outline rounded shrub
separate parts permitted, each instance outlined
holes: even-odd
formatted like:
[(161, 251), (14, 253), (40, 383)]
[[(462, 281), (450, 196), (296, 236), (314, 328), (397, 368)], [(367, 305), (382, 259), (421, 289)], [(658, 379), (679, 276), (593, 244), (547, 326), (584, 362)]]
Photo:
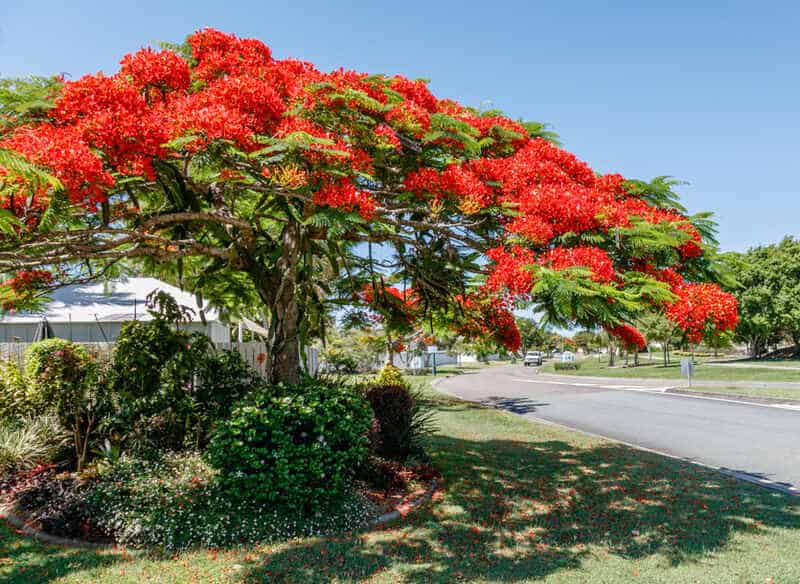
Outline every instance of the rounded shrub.
[(379, 386), (401, 386), (406, 388), (410, 388), (409, 384), (405, 379), (400, 369), (390, 364), (386, 364), (381, 370), (374, 381), (374, 385)]
[(331, 381), (309, 380), (296, 386), (267, 387), (253, 393), (235, 407), (229, 419), (221, 424), (214, 433), (206, 453), (208, 461), (219, 470), (228, 493), (236, 498), (270, 502), (281, 508), (310, 512), (317, 510), (328, 500), (344, 493), (349, 480), (368, 455), (368, 433), (373, 419), (369, 404), (353, 389)]
[(27, 350), (25, 359), (25, 375), (30, 386), (31, 399), (35, 408), (40, 409), (59, 405), (63, 400), (70, 400), (73, 394), (85, 385), (94, 372), (94, 363), (85, 348), (72, 342), (57, 337), (33, 343)]
[(432, 426), (429, 412), (423, 410), (419, 396), (413, 394), (407, 387), (400, 385), (374, 385), (367, 390), (366, 397), (372, 408), (378, 427), (377, 438), (374, 442), (373, 448), (378, 455), (392, 460), (405, 460), (409, 455), (422, 451), (422, 439), (431, 432)]
[(556, 371), (573, 370), (580, 370), (580, 363), (574, 362), (557, 362), (554, 364), (554, 368)]

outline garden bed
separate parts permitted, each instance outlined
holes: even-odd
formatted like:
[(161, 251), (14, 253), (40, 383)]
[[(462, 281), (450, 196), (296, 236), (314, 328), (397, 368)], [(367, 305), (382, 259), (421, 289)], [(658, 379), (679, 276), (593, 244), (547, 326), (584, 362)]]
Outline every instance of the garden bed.
[[(85, 478), (75, 473), (65, 473), (53, 465), (45, 465), (7, 478), (0, 483), (0, 514), (19, 530), (46, 543), (83, 547), (159, 547), (169, 551), (201, 547), (212, 549), (350, 532), (377, 526), (399, 519), (430, 499), (437, 485), (438, 472), (429, 465), (404, 466), (397, 463), (382, 464), (373, 469), (374, 476), (382, 476), (385, 484), (370, 484), (362, 480), (355, 481), (346, 495), (310, 515), (284, 513), (267, 505), (228, 500), (202, 472), (207, 471), (199, 459), (181, 453), (179, 465), (176, 458), (142, 468), (142, 462), (131, 463), (129, 470), (142, 473), (136, 480), (118, 481), (126, 471), (104, 478)], [(151, 472), (154, 468), (164, 473), (164, 480), (156, 479)], [(165, 488), (170, 482), (174, 488)]]

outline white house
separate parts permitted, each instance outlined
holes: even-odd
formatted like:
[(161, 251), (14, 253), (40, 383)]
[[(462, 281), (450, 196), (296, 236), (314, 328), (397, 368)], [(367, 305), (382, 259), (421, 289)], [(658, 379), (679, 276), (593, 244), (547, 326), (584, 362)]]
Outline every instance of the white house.
[(51, 294), (51, 300), (41, 312), (31, 313), (8, 313), (0, 315), (0, 342), (32, 342), (39, 339), (46, 320), (51, 335), (79, 342), (110, 342), (116, 339), (124, 322), (135, 320), (152, 320), (145, 303), (146, 298), (153, 290), (161, 290), (168, 293), (180, 304), (191, 308), (194, 312), (191, 322), (186, 325), (187, 330), (205, 332), (212, 342), (228, 342), (230, 338), (228, 325), (219, 321), (219, 312), (210, 306), (198, 307), (196, 295), (181, 290), (154, 278), (128, 278), (106, 283), (96, 283), (69, 286), (58, 289)]

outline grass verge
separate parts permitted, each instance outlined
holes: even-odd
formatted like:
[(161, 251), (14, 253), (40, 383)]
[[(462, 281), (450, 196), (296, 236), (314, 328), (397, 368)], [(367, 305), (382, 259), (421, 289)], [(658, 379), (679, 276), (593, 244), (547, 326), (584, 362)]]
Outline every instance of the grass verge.
[[(62, 549), (39, 545), (0, 523), (0, 581), (14, 583), (243, 582), (363, 582), (380, 583), (523, 582), (576, 583), (679, 582), (727, 583), (800, 582), (796, 551), (800, 545), (800, 501), (725, 477), (712, 471), (548, 425), (535, 424), (514, 415), (463, 402), (426, 389), (426, 395), (437, 412), (440, 430), (432, 440), (431, 452), (444, 476), (445, 488), (434, 504), (383, 530), (238, 549), (188, 552), (176, 556), (148, 555), (132, 557), (120, 553)], [(415, 380), (427, 386), (428, 377)]]
[[(542, 372), (584, 376), (594, 376), (624, 378), (643, 378), (672, 380), (677, 381), (681, 380), (680, 364), (676, 361), (666, 367), (660, 362), (650, 362), (643, 356), (638, 367), (625, 367), (621, 366), (609, 367), (604, 356), (601, 361), (594, 357), (580, 361), (580, 370), (555, 371), (553, 362), (546, 363), (542, 368)], [(700, 362), (696, 366), (694, 372), (694, 379), (700, 381), (756, 381), (779, 382), (800, 382), (800, 370), (794, 370), (759, 367), (727, 367), (723, 365), (711, 365)]]

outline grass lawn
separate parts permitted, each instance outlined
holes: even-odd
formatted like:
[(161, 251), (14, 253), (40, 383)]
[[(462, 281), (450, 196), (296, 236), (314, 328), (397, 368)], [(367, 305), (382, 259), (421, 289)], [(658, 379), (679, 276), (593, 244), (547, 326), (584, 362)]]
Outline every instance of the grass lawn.
[(800, 359), (794, 359), (738, 359), (733, 363), (744, 365), (756, 365), (760, 367), (779, 367), (800, 368)]
[(695, 466), (546, 425), (533, 424), (514, 415), (469, 404), (429, 391), (430, 402), (437, 409), (440, 428), (430, 449), (445, 478), (446, 488), (433, 505), (384, 530), (336, 537), (302, 539), (279, 545), (228, 551), (196, 551), (173, 556), (130, 556), (119, 553), (67, 550), (37, 544), (0, 525), (0, 581), (9, 583), (78, 582), (109, 584), (149, 582), (331, 582), (412, 583), (493, 582), (624, 583), (631, 582), (774, 583), (799, 582), (800, 500), (742, 483)]
[[(574, 375), (631, 378), (651, 378), (656, 379), (681, 380), (680, 364), (678, 360), (674, 361), (667, 367), (663, 367), (663, 362), (654, 360), (650, 362), (644, 354), (640, 358), (640, 367), (608, 367), (606, 355), (600, 361), (596, 356), (580, 361), (580, 370), (555, 371), (553, 362), (547, 362), (542, 368), (542, 372)], [(723, 365), (715, 365), (705, 364), (701, 361), (696, 366), (694, 372), (694, 380), (745, 381), (800, 382), (800, 370), (792, 370), (772, 369), (760, 367), (727, 367)]]

